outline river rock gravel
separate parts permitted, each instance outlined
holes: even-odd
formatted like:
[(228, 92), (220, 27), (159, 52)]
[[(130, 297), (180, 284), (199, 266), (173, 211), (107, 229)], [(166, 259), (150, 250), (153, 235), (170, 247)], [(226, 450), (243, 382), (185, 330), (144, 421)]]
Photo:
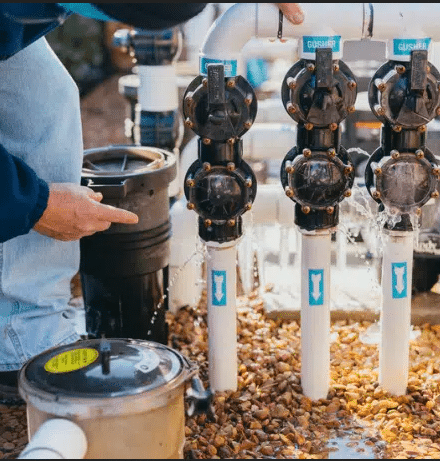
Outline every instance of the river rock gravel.
[[(273, 320), (265, 316), (262, 300), (256, 293), (248, 297), (239, 297), (237, 301), (238, 321), (238, 392), (216, 393), (213, 402), (213, 412), (187, 418), (185, 431), (186, 435), (184, 454), (186, 459), (213, 459), (224, 458), (243, 459), (266, 458), (286, 459), (290, 458), (305, 459), (375, 458), (398, 459), (440, 459), (440, 325), (423, 325), (413, 329), (421, 333), (410, 344), (410, 369), (407, 395), (397, 397), (389, 396), (378, 384), (378, 344), (364, 344), (360, 339), (370, 326), (370, 322), (339, 321), (332, 324), (331, 365), (331, 382), (328, 398), (313, 402), (302, 394), (301, 381), (300, 325), (297, 321)], [(170, 329), (170, 345), (198, 364), (203, 382), (208, 385), (207, 352), (206, 300), (205, 293), (197, 307), (184, 307), (176, 314), (167, 313)], [(0, 405), (0, 459), (16, 459), (27, 443), (25, 406), (9, 407)]]

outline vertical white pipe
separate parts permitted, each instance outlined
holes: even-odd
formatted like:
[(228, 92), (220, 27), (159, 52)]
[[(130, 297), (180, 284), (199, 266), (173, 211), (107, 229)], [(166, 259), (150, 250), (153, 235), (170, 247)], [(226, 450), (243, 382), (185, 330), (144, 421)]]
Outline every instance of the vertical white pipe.
[[(138, 66), (139, 83), (138, 92), (138, 102), (140, 111), (155, 112), (162, 112), (175, 111), (179, 108), (178, 95), (178, 86), (177, 81), (176, 68), (174, 64), (160, 65), (150, 66), (142, 65)], [(181, 188), (179, 170), (178, 168), (176, 177), (168, 186), (168, 193), (170, 197), (178, 196)], [(174, 148), (173, 153), (175, 154), (177, 164), (179, 164), (179, 150)]]
[(223, 244), (218, 244), (214, 242), (207, 242), (207, 290), (208, 338), (209, 380), (212, 391), (218, 391), (237, 390), (237, 330), (236, 307), (236, 242), (230, 242)]
[(395, 395), (405, 395), (407, 386), (409, 362), (409, 344), (411, 321), (411, 302), (412, 280), (413, 250), (413, 232), (383, 231), (383, 240), (382, 290), (383, 294), (381, 318), (381, 339), (379, 355), (379, 383), (388, 392)]
[(29, 443), (19, 456), (18, 459), (83, 459), (87, 450), (87, 439), (82, 429), (71, 420), (57, 418), (48, 420), (42, 424), (34, 435)]
[(301, 297), (301, 347), (302, 355), (301, 378), (303, 394), (313, 400), (327, 397), (329, 387), (330, 369), (330, 270), (331, 233), (329, 229), (318, 233), (302, 233), (302, 252)]

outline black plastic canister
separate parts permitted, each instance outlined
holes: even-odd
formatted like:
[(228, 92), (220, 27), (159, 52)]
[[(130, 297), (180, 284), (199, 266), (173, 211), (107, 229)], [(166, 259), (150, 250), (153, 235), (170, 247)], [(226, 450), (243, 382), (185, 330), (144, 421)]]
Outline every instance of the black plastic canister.
[(168, 185), (176, 176), (176, 158), (172, 153), (158, 148), (139, 146), (117, 146), (85, 150), (81, 183), (103, 194), (103, 203), (134, 212), (140, 217), (137, 225), (114, 224), (107, 230), (81, 239), (81, 260), (80, 271), (86, 314), (86, 329), (90, 337), (126, 338), (145, 339), (167, 344), (168, 334), (165, 313), (167, 306), (167, 298), (163, 299), (168, 287), (169, 240), (171, 235), (169, 212)]

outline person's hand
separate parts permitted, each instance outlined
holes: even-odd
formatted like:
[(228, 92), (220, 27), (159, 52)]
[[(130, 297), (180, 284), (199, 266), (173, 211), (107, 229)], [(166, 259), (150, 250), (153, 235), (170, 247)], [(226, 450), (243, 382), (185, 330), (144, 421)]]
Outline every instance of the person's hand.
[(300, 4), (296, 3), (274, 3), (280, 9), (283, 14), (289, 21), (295, 25), (301, 24), (304, 20), (304, 14), (300, 6)]
[(39, 233), (58, 240), (67, 241), (77, 240), (81, 238), (109, 228), (112, 222), (128, 224), (135, 224), (139, 221), (137, 215), (128, 211), (99, 203), (103, 198), (101, 193), (96, 193), (90, 188), (70, 183), (57, 183), (49, 185), (49, 195), (47, 207), (43, 214), (33, 229)]

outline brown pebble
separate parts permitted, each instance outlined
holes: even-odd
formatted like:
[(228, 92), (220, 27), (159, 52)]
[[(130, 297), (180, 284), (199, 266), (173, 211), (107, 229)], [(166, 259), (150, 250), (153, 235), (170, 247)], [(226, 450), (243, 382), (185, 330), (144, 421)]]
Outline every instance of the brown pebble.
[(272, 446), (268, 445), (264, 445), (266, 446), (262, 446), (260, 451), (261, 451), (262, 454), (266, 456), (269, 456), (273, 455), (274, 451)]

